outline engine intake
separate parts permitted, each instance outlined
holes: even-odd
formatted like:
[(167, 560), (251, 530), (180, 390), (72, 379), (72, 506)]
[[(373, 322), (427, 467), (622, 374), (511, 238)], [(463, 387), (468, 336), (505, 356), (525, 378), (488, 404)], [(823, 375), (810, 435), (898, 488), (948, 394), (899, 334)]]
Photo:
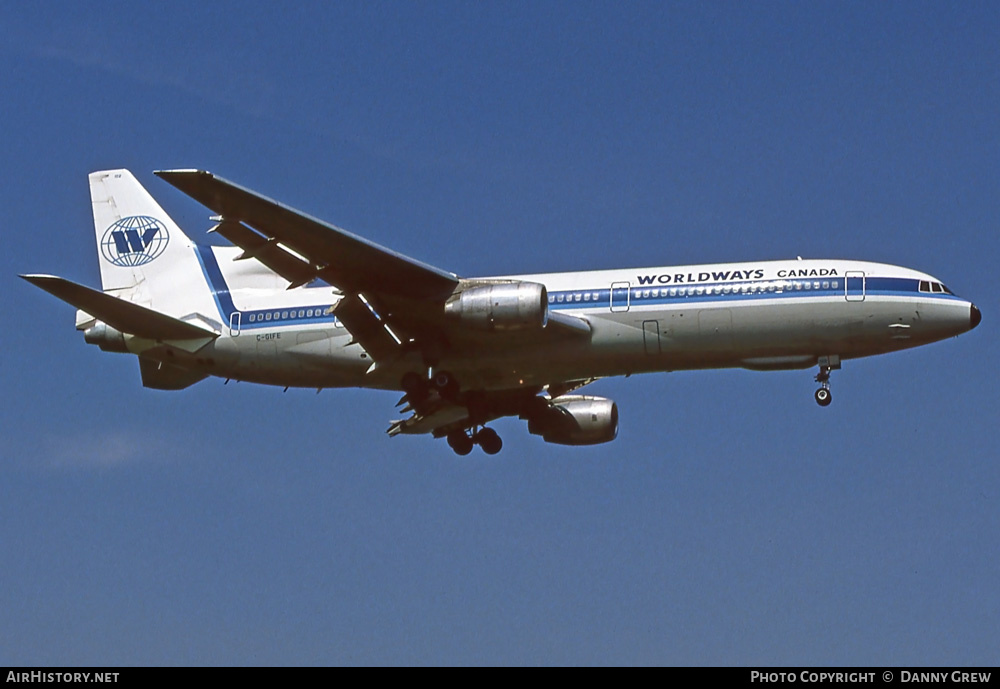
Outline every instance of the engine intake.
[(545, 326), (548, 316), (547, 290), (543, 284), (529, 282), (511, 282), (468, 288), (446, 303), (444, 309), (446, 317), (453, 319), (483, 330), (513, 330), (540, 329)]
[(546, 442), (565, 445), (590, 445), (608, 442), (616, 438), (618, 430), (618, 412), (616, 403), (608, 399), (594, 396), (566, 395), (547, 401), (539, 399), (544, 404), (527, 416), (529, 432), (543, 437)]
[(84, 338), (87, 343), (97, 345), (102, 351), (124, 353), (128, 352), (123, 333), (115, 329), (101, 321), (97, 321), (93, 326), (84, 331)]

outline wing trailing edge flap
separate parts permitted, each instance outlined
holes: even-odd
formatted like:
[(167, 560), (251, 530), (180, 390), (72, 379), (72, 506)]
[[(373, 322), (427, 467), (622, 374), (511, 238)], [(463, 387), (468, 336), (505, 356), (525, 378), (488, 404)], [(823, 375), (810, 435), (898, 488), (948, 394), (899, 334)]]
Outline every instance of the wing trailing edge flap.
[(317, 272), (313, 265), (281, 246), (277, 239), (265, 237), (238, 221), (225, 219), (209, 231), (219, 234), (236, 246), (244, 250), (235, 260), (256, 259), (290, 283), (287, 289), (292, 289), (309, 283), (317, 278)]
[(46, 275), (21, 275), (20, 277), (121, 332), (143, 338), (165, 342), (202, 341), (206, 343), (218, 337), (220, 334), (137, 304), (132, 303), (59, 277)]
[(546, 391), (550, 398), (556, 398), (579, 389), (600, 379), (601, 378), (591, 378), (572, 381), (567, 381), (548, 385)]
[(421, 299), (446, 299), (459, 284), (459, 278), (453, 274), (413, 259), (284, 205), (241, 186), (205, 171), (195, 170), (155, 171), (155, 174), (229, 221), (244, 223), (268, 239), (276, 240), (318, 268), (319, 277), (345, 292), (364, 292)]
[(334, 310), (334, 315), (343, 322), (346, 329), (351, 333), (353, 340), (362, 346), (373, 358), (373, 367), (379, 363), (392, 359), (401, 352), (402, 342), (400, 337), (396, 334), (362, 294), (349, 294), (340, 300)]
[(405, 419), (390, 422), (390, 426), (386, 431), (388, 435), (393, 436), (400, 434), (418, 434), (431, 433), (455, 424), (461, 424), (469, 419), (469, 410), (463, 406), (447, 405), (427, 414), (415, 414)]

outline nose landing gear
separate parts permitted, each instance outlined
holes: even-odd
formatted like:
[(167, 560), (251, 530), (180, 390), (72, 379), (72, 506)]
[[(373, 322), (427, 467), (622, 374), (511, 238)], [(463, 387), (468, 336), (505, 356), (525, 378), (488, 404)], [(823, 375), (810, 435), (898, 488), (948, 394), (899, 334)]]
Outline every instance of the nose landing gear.
[(820, 388), (816, 390), (814, 396), (817, 403), (821, 406), (825, 407), (831, 404), (832, 400), (832, 395), (830, 387), (830, 379), (831, 371), (841, 369), (840, 357), (835, 355), (819, 357), (819, 373), (815, 376), (815, 381), (820, 384)]
[(832, 401), (832, 395), (827, 382), (826, 387), (822, 387), (817, 390), (814, 395), (816, 402), (821, 406), (828, 406)]

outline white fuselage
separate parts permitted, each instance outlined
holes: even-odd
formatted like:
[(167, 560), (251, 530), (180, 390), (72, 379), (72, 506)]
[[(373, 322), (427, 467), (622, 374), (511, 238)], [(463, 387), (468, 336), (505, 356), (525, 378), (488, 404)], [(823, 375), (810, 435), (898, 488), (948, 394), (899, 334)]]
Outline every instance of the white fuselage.
[[(545, 284), (550, 311), (568, 313), (590, 323), (590, 337), (540, 344), (525, 336), (449, 356), (446, 352), (439, 366), (453, 372), (464, 387), (489, 390), (652, 371), (736, 367), (768, 370), (812, 367), (822, 357), (856, 358), (914, 347), (969, 331), (971, 303), (950, 293), (931, 275), (887, 264), (841, 260), (795, 260), (510, 276), (504, 278)], [(402, 372), (421, 368), (418, 359), (373, 368), (371, 358), (332, 314), (340, 295), (326, 285), (284, 290), (285, 281), (253, 261), (233, 261), (240, 250), (226, 247), (198, 247), (199, 259), (215, 304), (209, 307), (225, 326), (223, 336), (197, 355), (198, 365), (213, 375), (282, 386), (398, 388)]]

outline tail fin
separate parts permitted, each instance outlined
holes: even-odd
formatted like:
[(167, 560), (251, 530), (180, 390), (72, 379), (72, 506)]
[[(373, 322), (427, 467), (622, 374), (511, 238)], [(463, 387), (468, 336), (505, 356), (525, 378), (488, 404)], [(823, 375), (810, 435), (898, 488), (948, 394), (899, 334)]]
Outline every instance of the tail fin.
[(89, 177), (102, 286), (104, 291), (176, 317), (183, 317), (196, 312), (210, 313), (214, 311), (212, 301), (198, 258), (195, 245), (127, 169), (92, 172)]

